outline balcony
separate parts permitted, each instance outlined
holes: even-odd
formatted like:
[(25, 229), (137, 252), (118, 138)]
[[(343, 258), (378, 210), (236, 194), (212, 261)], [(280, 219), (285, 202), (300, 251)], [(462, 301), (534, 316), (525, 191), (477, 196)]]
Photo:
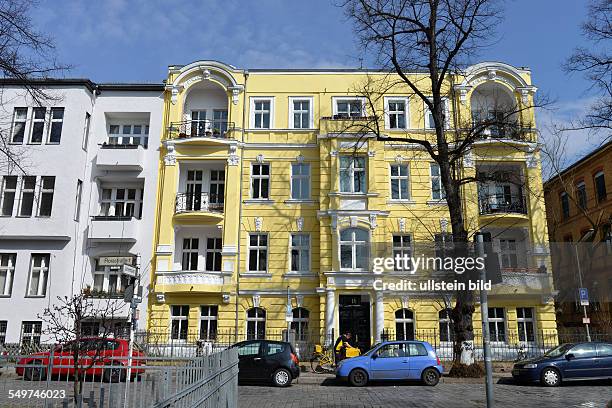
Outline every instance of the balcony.
[(137, 240), (139, 230), (140, 220), (129, 216), (93, 216), (89, 236), (89, 240), (93, 241), (112, 242), (134, 242)]
[(187, 292), (191, 294), (196, 293), (204, 293), (217, 292), (225, 285), (231, 283), (231, 273), (216, 271), (179, 271), (157, 271), (156, 286), (164, 286), (156, 291), (160, 289), (167, 293), (172, 293)]
[(96, 160), (96, 164), (98, 168), (103, 170), (134, 171), (140, 171), (143, 169), (144, 155), (144, 148), (142, 145), (132, 144), (108, 144), (104, 143), (101, 147), (98, 152)]
[(527, 211), (526, 198), (522, 195), (492, 194), (494, 195), (487, 195), (479, 198), (479, 209), (480, 215), (510, 214), (527, 215)]
[(191, 121), (172, 122), (167, 130), (169, 139), (188, 140), (207, 140), (211, 141), (220, 140), (227, 140), (232, 138), (232, 133), (235, 129), (235, 123), (223, 120), (189, 120)]
[(178, 193), (175, 202), (175, 210), (174, 221), (182, 223), (193, 223), (215, 224), (223, 221), (223, 203), (218, 203), (217, 198), (208, 193)]
[(477, 139), (481, 141), (499, 141), (497, 140), (524, 142), (534, 142), (536, 131), (530, 124), (526, 124), (522, 125), (517, 122), (506, 122), (484, 121), (474, 121), (472, 125), (472, 131), (476, 132)]

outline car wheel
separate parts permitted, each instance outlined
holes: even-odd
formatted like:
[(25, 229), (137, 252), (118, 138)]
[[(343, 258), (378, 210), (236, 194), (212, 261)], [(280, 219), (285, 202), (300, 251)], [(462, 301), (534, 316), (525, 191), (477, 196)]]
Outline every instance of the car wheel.
[(118, 362), (113, 362), (109, 368), (105, 368), (103, 372), (103, 378), (104, 382), (112, 383), (116, 383), (125, 381), (126, 377), (126, 371), (122, 364)]
[(41, 381), (46, 379), (46, 369), (43, 365), (43, 361), (33, 361), (28, 363), (28, 367), (25, 368), (23, 378), (28, 381)]
[(435, 386), (438, 384), (440, 376), (438, 371), (436, 369), (432, 368), (428, 368), (423, 371), (421, 378), (423, 383), (428, 386)]
[(561, 377), (559, 372), (553, 368), (546, 368), (542, 371), (541, 378), (541, 383), (546, 386), (553, 387), (560, 385), (561, 381)]
[(276, 371), (273, 375), (272, 379), (275, 386), (280, 387), (286, 387), (290, 385), (292, 380), (292, 378), (291, 374), (287, 369), (281, 368)]
[(365, 386), (367, 384), (368, 380), (368, 376), (366, 371), (362, 369), (355, 369), (349, 373), (349, 383), (354, 386), (359, 387)]

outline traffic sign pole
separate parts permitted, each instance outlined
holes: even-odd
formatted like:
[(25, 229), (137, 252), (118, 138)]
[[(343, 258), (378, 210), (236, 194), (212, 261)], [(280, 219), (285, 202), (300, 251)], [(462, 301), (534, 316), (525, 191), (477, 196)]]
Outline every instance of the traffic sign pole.
[(587, 340), (589, 342), (591, 342), (590, 329), (589, 324), (589, 320), (587, 312), (588, 298), (588, 293), (584, 287), (583, 289), (583, 284), (582, 277), (580, 261), (578, 250), (578, 244), (574, 245), (577, 266), (578, 276), (579, 277), (580, 293), (578, 294), (582, 295), (582, 289), (587, 295), (587, 301), (585, 305), (581, 298), (581, 302), (583, 309), (583, 321), (585, 325)]
[[(493, 390), (492, 363), (490, 344), (490, 334), (488, 322), (488, 297), (487, 292), (484, 288), (484, 283), (487, 279), (487, 273), (484, 267), (480, 272), (480, 279), (482, 283), (480, 293), (481, 314), (483, 338), (483, 345), (486, 380), (486, 408), (494, 408)], [(484, 258), (487, 256), (484, 248), (484, 239), (483, 234), (479, 232), (475, 236), (476, 256)]]

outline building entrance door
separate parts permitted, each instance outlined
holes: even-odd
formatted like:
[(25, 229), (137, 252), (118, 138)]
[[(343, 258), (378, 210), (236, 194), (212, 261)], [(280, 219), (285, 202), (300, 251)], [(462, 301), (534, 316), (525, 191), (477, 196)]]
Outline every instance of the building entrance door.
[(364, 295), (339, 295), (339, 323), (340, 335), (348, 331), (353, 335), (353, 345), (359, 347), (364, 351), (369, 349), (371, 345), (370, 322), (370, 301), (368, 296)]

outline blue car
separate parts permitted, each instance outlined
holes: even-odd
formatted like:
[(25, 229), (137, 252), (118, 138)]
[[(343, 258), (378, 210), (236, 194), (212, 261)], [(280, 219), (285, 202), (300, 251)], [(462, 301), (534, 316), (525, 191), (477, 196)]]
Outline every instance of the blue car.
[(552, 387), (560, 385), (564, 381), (607, 379), (612, 379), (612, 344), (600, 342), (591, 342), (589, 343), (569, 343), (563, 344), (549, 351), (540, 357), (518, 362), (513, 367), (512, 374), (515, 381), (520, 382), (539, 382), (543, 385)]
[(443, 368), (438, 357), (430, 344), (422, 341), (390, 341), (377, 344), (362, 356), (346, 359), (340, 362), (336, 369), (336, 378), (340, 380), (347, 380), (352, 386), (365, 386), (370, 380), (421, 380), (425, 385), (435, 386), (443, 372)]

